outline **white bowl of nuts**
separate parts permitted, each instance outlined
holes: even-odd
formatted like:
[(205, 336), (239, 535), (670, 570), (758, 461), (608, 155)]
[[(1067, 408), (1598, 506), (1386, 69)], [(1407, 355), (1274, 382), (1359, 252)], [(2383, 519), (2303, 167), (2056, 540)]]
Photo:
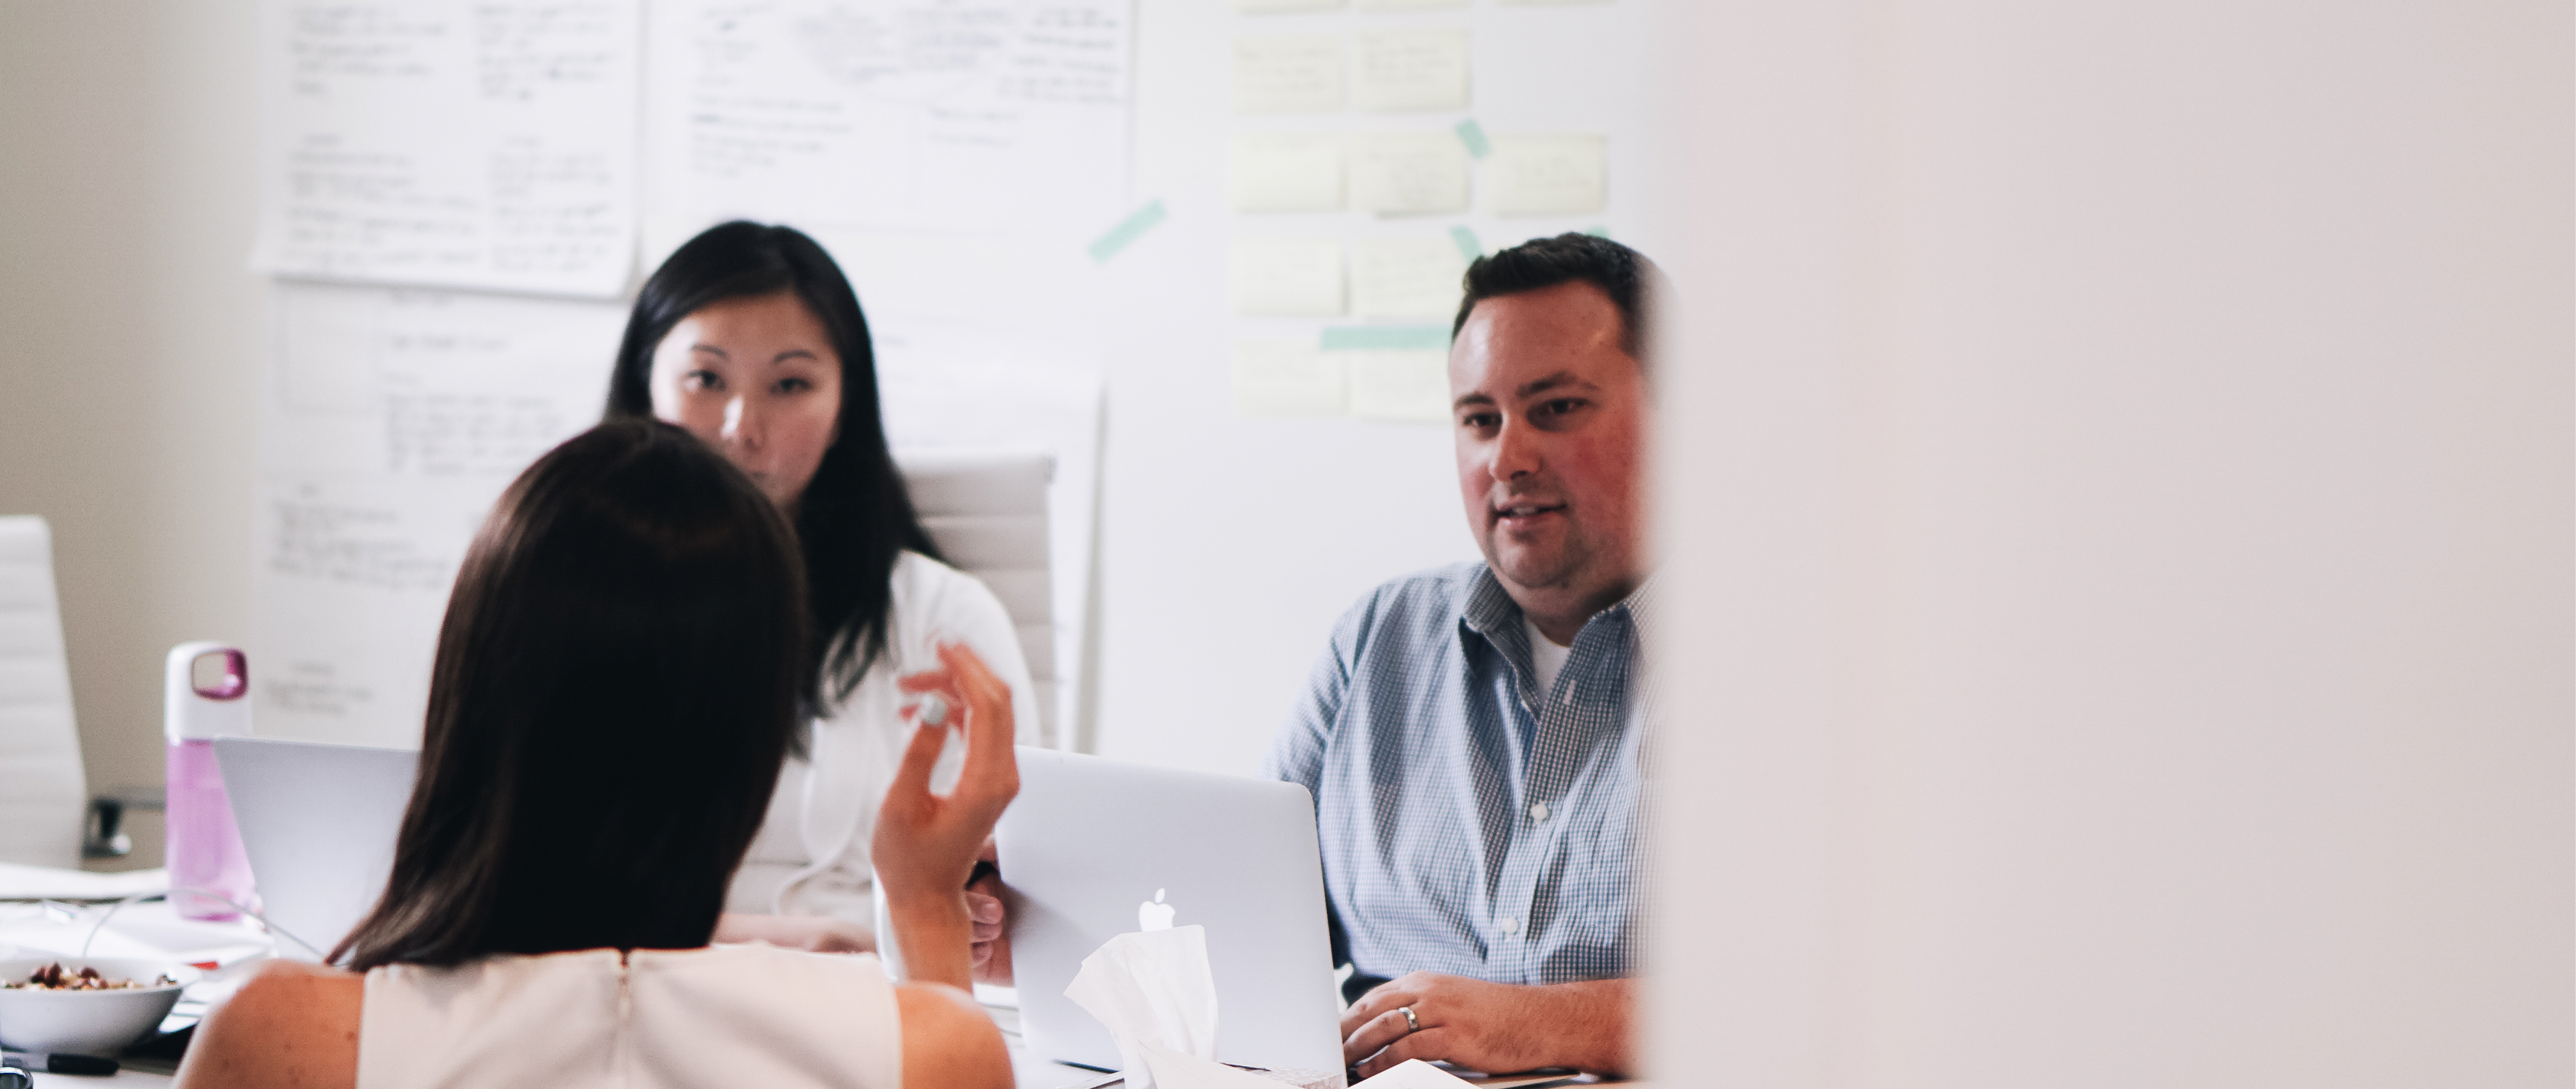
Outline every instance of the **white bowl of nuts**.
[(112, 1056), (153, 1032), (176, 1005), (183, 987), (199, 978), (198, 970), (182, 965), (146, 960), (41, 956), (0, 961), (0, 1045), (29, 1052)]

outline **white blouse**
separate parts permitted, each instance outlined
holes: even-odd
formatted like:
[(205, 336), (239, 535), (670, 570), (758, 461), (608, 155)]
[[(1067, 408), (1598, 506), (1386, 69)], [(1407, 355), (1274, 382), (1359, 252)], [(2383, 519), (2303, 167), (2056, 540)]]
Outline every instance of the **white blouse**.
[[(885, 650), (850, 693), (814, 724), (811, 760), (788, 760), (762, 827), (727, 892), (727, 912), (828, 916), (870, 927), (874, 916), (870, 844), (877, 812), (909, 740), (909, 727), (898, 714), (905, 701), (894, 679), (937, 667), (936, 644), (962, 640), (1011, 688), (1015, 729), (1020, 743), (1034, 743), (1039, 724), (1035, 695), (1015, 627), (1000, 602), (979, 580), (927, 557), (907, 551), (900, 554), (890, 574), (891, 605)], [(952, 784), (963, 756), (963, 739), (953, 733), (934, 776), (934, 790)]]
[(534, 956), (498, 955), (451, 969), (391, 964), (365, 974), (356, 1089), (561, 1089), (741, 1086), (901, 1089), (900, 1015), (892, 985), (875, 957), (814, 954), (759, 945), (725, 945), (693, 950), (591, 950)]

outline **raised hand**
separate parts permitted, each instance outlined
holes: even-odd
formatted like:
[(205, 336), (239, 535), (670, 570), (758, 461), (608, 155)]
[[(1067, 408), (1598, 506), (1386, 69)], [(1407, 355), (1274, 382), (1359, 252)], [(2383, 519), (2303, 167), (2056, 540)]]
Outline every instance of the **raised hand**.
[[(1010, 691), (964, 644), (950, 643), (939, 646), (942, 668), (899, 679), (903, 691), (939, 698), (949, 710), (944, 724), (920, 725), (906, 750), (882, 805), (872, 841), (872, 859), (886, 896), (895, 941), (910, 979), (971, 989), (970, 944), (973, 931), (964, 886), (981, 849), (1018, 787)], [(968, 743), (966, 758), (956, 788), (946, 798), (931, 794), (928, 781), (950, 728), (963, 731)]]

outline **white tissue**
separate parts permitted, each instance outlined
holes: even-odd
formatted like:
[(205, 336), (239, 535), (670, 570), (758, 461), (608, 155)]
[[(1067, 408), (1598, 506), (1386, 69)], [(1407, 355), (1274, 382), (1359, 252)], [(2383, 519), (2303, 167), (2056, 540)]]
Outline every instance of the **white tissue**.
[[(1139, 1045), (1144, 1069), (1151, 1075), (1142, 1083), (1154, 1089), (1282, 1089), (1281, 1082), (1206, 1059), (1176, 1053), (1148, 1043)], [(1132, 1087), (1140, 1084), (1132, 1067), (1126, 1073), (1127, 1084)]]
[(1160, 1074), (1165, 1089), (1220, 1089), (1233, 1083), (1215, 1079), (1240, 1072), (1213, 1062), (1219, 1011), (1202, 926), (1194, 925), (1156, 931), (1122, 934), (1112, 938), (1087, 958), (1065, 994), (1101, 1022), (1118, 1046), (1128, 1089), (1155, 1089)]
[(1449, 1073), (1420, 1059), (1413, 1059), (1383, 1071), (1359, 1084), (1370, 1089), (1456, 1089), (1463, 1087), (1473, 1087), (1475, 1083)]

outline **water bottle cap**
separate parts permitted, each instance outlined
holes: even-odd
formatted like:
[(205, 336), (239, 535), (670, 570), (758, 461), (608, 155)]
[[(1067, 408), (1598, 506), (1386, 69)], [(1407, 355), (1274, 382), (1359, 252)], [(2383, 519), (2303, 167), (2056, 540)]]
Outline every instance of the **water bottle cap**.
[(237, 648), (214, 642), (191, 642), (173, 648), (168, 657), (165, 684), (165, 736), (171, 742), (250, 734), (247, 657)]

